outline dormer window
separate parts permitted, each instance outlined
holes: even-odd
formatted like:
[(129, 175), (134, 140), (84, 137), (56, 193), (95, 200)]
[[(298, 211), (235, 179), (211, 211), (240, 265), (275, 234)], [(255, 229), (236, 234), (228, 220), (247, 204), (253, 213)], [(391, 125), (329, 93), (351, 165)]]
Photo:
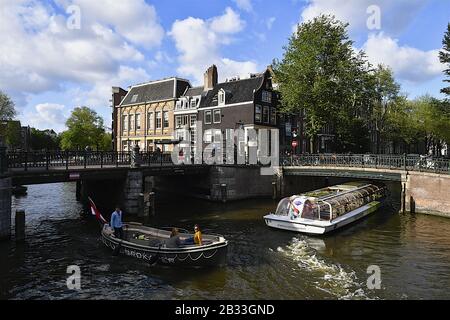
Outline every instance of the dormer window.
[(196, 103), (197, 99), (192, 99), (190, 103), (190, 108), (192, 109), (196, 108)]
[(176, 108), (177, 110), (181, 109), (181, 105), (182, 103), (179, 99), (176, 103)]
[(222, 88), (218, 93), (218, 104), (221, 105), (225, 105), (225, 92)]
[(131, 103), (135, 103), (136, 102), (138, 98), (138, 94), (134, 94), (136, 95), (133, 95), (131, 99)]

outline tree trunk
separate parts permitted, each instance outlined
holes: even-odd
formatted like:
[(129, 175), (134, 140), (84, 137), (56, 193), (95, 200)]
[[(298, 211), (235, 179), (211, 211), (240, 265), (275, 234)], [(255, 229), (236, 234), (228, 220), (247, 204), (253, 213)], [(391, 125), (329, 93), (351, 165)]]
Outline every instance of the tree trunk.
[(310, 139), (310, 153), (314, 153), (314, 136), (311, 136)]

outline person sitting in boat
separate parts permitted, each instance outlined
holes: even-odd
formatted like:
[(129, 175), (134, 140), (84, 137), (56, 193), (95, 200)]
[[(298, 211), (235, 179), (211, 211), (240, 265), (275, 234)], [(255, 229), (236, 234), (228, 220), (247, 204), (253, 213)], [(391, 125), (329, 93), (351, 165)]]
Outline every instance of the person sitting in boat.
[(165, 241), (165, 243), (166, 247), (171, 248), (175, 248), (180, 246), (181, 242), (178, 228), (172, 228), (171, 234), (169, 239)]
[(110, 227), (114, 229), (114, 233), (115, 237), (119, 239), (123, 239), (123, 232), (122, 215), (122, 211), (121, 211), (119, 206), (116, 206), (115, 210), (112, 214), (111, 216)]
[(194, 236), (187, 239), (182, 243), (186, 245), (192, 244), (201, 245), (202, 245), (202, 234), (200, 228), (198, 224), (195, 224), (194, 229)]
[(304, 204), (302, 215), (303, 218), (311, 219), (315, 218), (313, 205), (311, 201), (310, 200), (306, 200)]
[(295, 196), (297, 197), (291, 197), (290, 209), (289, 211), (291, 220), (295, 219), (299, 216), (303, 209), (304, 201), (302, 197)]

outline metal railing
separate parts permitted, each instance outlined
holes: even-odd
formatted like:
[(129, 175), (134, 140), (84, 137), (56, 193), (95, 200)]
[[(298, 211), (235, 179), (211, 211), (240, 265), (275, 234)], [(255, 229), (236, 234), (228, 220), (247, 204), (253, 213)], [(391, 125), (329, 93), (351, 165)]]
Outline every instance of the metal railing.
[(295, 166), (319, 166), (342, 167), (374, 168), (379, 169), (393, 169), (409, 171), (431, 172), (436, 173), (450, 174), (450, 159), (431, 157), (427, 156), (411, 155), (357, 154), (304, 154), (306, 155), (286, 156), (281, 157), (280, 161), (280, 165), (284, 167)]
[[(284, 167), (295, 166), (310, 166), (349, 167), (387, 169), (430, 172), (450, 174), (450, 159), (430, 157), (416, 155), (352, 154), (306, 154), (293, 156), (281, 156), (279, 164)], [(50, 152), (38, 151), (30, 152), (0, 152), (0, 174), (5, 172), (9, 169), (22, 169), (26, 171), (33, 168), (43, 168), (47, 170), (54, 168), (63, 168), (67, 169), (75, 167), (79, 168), (132, 166), (133, 162), (133, 152), (109, 151), (56, 151)], [(139, 152), (137, 156), (137, 163), (142, 166), (177, 166), (172, 162), (171, 153), (149, 152)]]
[[(94, 167), (109, 167), (130, 166), (132, 162), (132, 152), (102, 151), (69, 151), (39, 152), (10, 152), (6, 153), (6, 161), (8, 169), (21, 169), (28, 170), (34, 168), (44, 168), (47, 170), (54, 168), (65, 168), (67, 169), (75, 167), (85, 168)], [(137, 161), (140, 165), (173, 165), (170, 154), (166, 154), (153, 152), (140, 152)]]

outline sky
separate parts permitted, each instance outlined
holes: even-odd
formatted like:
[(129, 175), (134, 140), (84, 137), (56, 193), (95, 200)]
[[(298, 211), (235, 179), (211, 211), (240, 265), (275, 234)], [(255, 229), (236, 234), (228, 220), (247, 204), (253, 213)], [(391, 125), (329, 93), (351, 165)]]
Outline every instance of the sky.
[(0, 89), (14, 100), (22, 124), (41, 129), (51, 128), (59, 132), (65, 130), (65, 121), (76, 106), (89, 106), (103, 117), (107, 127), (111, 122), (111, 86), (128, 87), (135, 84), (175, 76), (188, 79), (193, 86), (202, 84), (204, 71), (212, 64), (217, 64), (220, 82), (237, 75), (244, 77), (256, 72), (261, 72), (276, 59), (282, 59), (284, 48), (297, 25), (321, 14), (330, 14), (350, 24), (348, 30), (356, 50), (364, 50), (372, 64), (383, 63), (391, 68), (404, 93), (413, 98), (426, 94), (441, 98), (440, 90), (443, 86), (443, 65), (439, 62), (438, 53), (442, 46), (442, 39), (450, 19), (450, 1), (446, 0), (191, 0), (40, 0), (0, 0)]

